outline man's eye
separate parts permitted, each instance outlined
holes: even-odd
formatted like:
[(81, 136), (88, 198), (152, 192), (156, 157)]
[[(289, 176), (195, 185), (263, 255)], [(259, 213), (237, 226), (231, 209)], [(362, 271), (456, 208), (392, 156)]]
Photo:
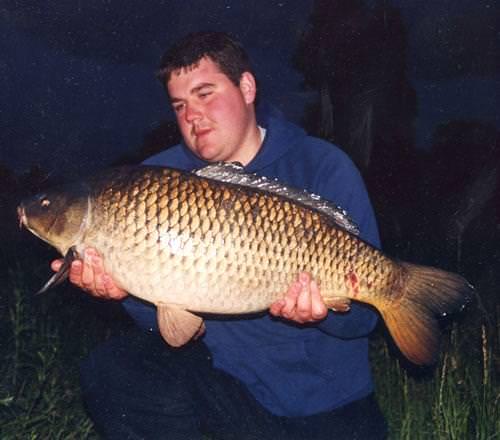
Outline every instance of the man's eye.
[(199, 93), (198, 97), (199, 96), (202, 100), (203, 99), (207, 97), (213, 93), (210, 91), (208, 92)]
[(184, 108), (184, 105), (182, 104), (177, 104), (173, 106), (173, 108), (174, 112), (178, 113), (179, 112)]

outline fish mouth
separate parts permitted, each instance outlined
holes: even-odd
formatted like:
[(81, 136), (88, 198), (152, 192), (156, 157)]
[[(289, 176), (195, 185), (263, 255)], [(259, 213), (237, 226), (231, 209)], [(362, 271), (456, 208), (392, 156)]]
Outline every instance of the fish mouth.
[(23, 205), (19, 205), (17, 208), (17, 211), (19, 223), (19, 228), (22, 229), (23, 227), (23, 225), (27, 227), (27, 219), (24, 206)]
[(17, 207), (17, 211), (19, 223), (19, 227), (22, 231), (23, 227), (23, 226), (29, 231), (42, 240), (49, 242), (44, 238), (38, 233), (34, 230), (32, 226), (30, 228), (26, 214), (24, 205), (22, 205), (22, 204)]

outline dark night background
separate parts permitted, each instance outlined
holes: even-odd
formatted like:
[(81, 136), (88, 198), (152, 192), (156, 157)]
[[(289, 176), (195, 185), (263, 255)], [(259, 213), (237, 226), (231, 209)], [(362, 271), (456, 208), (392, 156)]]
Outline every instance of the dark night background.
[(451, 220), (471, 223), (480, 213), (471, 214), (465, 199), (483, 214), (488, 205), (488, 233), (498, 235), (498, 185), (498, 136), (497, 93), (500, 84), (497, 23), (500, 16), (498, 4), (490, 0), (428, 1), (391, 0), (279, 1), (264, 2), (196, 1), (121, 2), (96, 0), (72, 2), (55, 1), (44, 5), (36, 1), (1, 0), (0, 5), (0, 88), (2, 96), (0, 103), (0, 177), (5, 229), (12, 230), (12, 194), (31, 192), (52, 181), (81, 176), (115, 163), (134, 162), (158, 149), (174, 143), (178, 138), (164, 90), (153, 75), (164, 48), (187, 32), (202, 29), (228, 30), (245, 44), (255, 64), (262, 101), (315, 134), (331, 140), (346, 150), (363, 172), (378, 215), (386, 245), (403, 243), (413, 232), (438, 229), (436, 211), (454, 212), (455, 219), (440, 220), (443, 230), (449, 232)]
[(326, 0), (257, 2), (187, 1), (130, 2), (93, 0), (73, 2), (54, 1), (43, 5), (36, 1), (1, 0), (0, 5), (1, 89), (0, 171), (1, 233), (4, 244), (32, 239), (16, 230), (15, 205), (22, 196), (64, 179), (75, 178), (117, 163), (134, 162), (177, 141), (178, 137), (163, 87), (153, 76), (163, 50), (186, 32), (203, 29), (227, 30), (243, 42), (254, 61), (262, 103), (278, 111), (316, 135), (334, 141), (348, 153), (362, 171), (376, 210), (385, 248), (395, 255), (468, 272), (481, 278), (483, 267), (498, 267), (500, 209), (498, 177), (500, 121), (496, 112), (500, 79), (498, 50), (500, 7), (493, 1)]

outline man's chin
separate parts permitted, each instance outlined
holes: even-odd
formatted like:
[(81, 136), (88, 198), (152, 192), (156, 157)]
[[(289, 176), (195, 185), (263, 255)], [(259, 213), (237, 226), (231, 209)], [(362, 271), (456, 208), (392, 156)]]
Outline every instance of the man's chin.
[(219, 159), (216, 151), (209, 147), (198, 147), (196, 151), (197, 156), (201, 158), (203, 160), (210, 162), (214, 162), (223, 159)]

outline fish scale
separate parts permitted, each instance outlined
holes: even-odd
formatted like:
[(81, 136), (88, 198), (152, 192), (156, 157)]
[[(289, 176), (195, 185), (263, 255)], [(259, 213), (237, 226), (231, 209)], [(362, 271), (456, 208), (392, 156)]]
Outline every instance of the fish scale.
[[(264, 311), (275, 301), (281, 298), (302, 270), (310, 272), (319, 285), (326, 305), (334, 310), (348, 311), (350, 299), (368, 304), (379, 311), (396, 343), (411, 361), (422, 364), (432, 362), (437, 350), (438, 330), (435, 315), (459, 309), (471, 294), (473, 288), (459, 275), (432, 268), (394, 260), (357, 237), (356, 228), (342, 210), (317, 197), (253, 175), (246, 175), (234, 164), (215, 164), (193, 174), (164, 167), (128, 167), (104, 172), (79, 184), (45, 193), (22, 203), (18, 209), (21, 222), (38, 236), (55, 246), (70, 262), (71, 248), (81, 255), (86, 247), (93, 247), (102, 255), (105, 269), (119, 285), (132, 294), (158, 306), (160, 327), (167, 342), (180, 345), (189, 339), (199, 326), (199, 319), (190, 313), (240, 314)], [(189, 331), (177, 338), (175, 332), (186, 325)]]

